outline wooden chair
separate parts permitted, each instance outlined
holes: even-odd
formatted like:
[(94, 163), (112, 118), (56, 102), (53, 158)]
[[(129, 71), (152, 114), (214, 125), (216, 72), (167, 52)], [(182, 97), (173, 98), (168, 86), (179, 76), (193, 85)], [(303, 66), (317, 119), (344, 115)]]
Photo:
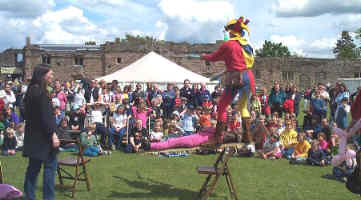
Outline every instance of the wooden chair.
[[(72, 198), (76, 197), (75, 196), (76, 184), (77, 186), (78, 181), (85, 181), (87, 186), (87, 190), (90, 191), (90, 183), (86, 169), (86, 164), (91, 160), (89, 159), (85, 159), (83, 155), (84, 150), (80, 142), (80, 139), (79, 132), (72, 131), (73, 136), (75, 137), (74, 140), (61, 140), (61, 142), (66, 143), (73, 143), (77, 144), (78, 148), (78, 152), (76, 156), (77, 157), (68, 157), (58, 161), (58, 168), (57, 170), (59, 179), (59, 183), (57, 186), (64, 189), (71, 189), (72, 191)], [(63, 179), (68, 179), (73, 181), (72, 185), (64, 185), (64, 183)], [(67, 168), (73, 168), (75, 169), (74, 174), (66, 170), (70, 170)]]
[(0, 184), (4, 184), (3, 175), (2, 164), (0, 160)]
[(231, 155), (235, 152), (235, 148), (231, 148), (228, 150), (223, 150), (220, 154), (215, 163), (213, 166), (198, 166), (197, 168), (198, 174), (207, 174), (208, 176), (200, 190), (198, 197), (201, 200), (207, 200), (213, 191), (218, 180), (221, 175), (225, 176), (225, 177), (230, 194), (232, 199), (238, 200), (237, 194), (236, 194), (232, 180), (230, 172), (230, 170), (227, 164), (229, 160)]

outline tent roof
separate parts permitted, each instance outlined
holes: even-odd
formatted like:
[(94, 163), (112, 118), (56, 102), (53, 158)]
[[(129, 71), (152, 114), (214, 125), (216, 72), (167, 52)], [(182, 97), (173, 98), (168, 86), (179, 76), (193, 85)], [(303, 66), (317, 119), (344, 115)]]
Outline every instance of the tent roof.
[(209, 79), (191, 71), (184, 68), (154, 52), (150, 52), (135, 62), (124, 68), (106, 76), (97, 78), (97, 80), (105, 80), (106, 82), (110, 82), (113, 80), (117, 80), (121, 82), (155, 82), (159, 83), (168, 82), (182, 83), (185, 79), (189, 79), (192, 82), (200, 83), (205, 82), (210, 82)]

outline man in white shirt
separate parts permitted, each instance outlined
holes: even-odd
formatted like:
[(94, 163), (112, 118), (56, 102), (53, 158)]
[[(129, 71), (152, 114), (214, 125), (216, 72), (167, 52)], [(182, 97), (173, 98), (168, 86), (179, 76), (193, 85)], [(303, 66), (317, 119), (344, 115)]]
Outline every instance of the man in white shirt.
[(12, 90), (11, 91), (11, 86), (8, 84), (6, 84), (3, 91), (2, 89), (0, 92), (1, 93), (0, 96), (1, 96), (5, 97), (3, 98), (5, 105), (14, 104), (16, 100), (16, 98)]

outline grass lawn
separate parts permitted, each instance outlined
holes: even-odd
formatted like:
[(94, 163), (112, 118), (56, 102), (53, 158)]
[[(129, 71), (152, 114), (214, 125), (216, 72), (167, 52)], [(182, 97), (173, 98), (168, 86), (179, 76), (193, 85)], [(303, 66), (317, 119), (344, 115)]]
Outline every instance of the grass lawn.
[[(191, 155), (185, 158), (166, 158), (150, 155), (144, 155), (126, 154), (114, 151), (112, 155), (92, 158), (88, 168), (91, 184), (91, 191), (87, 193), (84, 181), (79, 183), (75, 199), (153, 199), (166, 200), (170, 199), (181, 200), (196, 199), (197, 194), (207, 175), (197, 175), (196, 169), (197, 165), (211, 165), (216, 159), (217, 155)], [(296, 200), (313, 199), (344, 200), (360, 199), (360, 197), (347, 191), (343, 183), (323, 178), (321, 176), (331, 172), (331, 167), (318, 167), (289, 165), (286, 160), (271, 161), (254, 158), (242, 158), (232, 157), (229, 163), (237, 193), (240, 199), (254, 200), (285, 199)], [(24, 174), (28, 161), (19, 154), (14, 157), (1, 157), (4, 170), (5, 182), (23, 190)], [(209, 199), (220, 200), (230, 199), (224, 178), (222, 177), (216, 187), (214, 195)], [(70, 191), (56, 191), (57, 199), (70, 199)], [(40, 175), (37, 191), (38, 199), (41, 199), (41, 179)], [(58, 157), (69, 156), (65, 152)]]

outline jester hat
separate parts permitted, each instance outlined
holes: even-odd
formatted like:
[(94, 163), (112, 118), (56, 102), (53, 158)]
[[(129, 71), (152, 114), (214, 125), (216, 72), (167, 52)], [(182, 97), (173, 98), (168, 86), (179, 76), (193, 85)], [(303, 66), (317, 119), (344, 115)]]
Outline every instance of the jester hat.
[(244, 30), (248, 32), (249, 35), (250, 33), (248, 26), (247, 26), (250, 21), (249, 19), (244, 19), (244, 17), (243, 16), (238, 19), (234, 19), (230, 20), (224, 28), (225, 28), (225, 30), (234, 35), (240, 37), (244, 36)]

